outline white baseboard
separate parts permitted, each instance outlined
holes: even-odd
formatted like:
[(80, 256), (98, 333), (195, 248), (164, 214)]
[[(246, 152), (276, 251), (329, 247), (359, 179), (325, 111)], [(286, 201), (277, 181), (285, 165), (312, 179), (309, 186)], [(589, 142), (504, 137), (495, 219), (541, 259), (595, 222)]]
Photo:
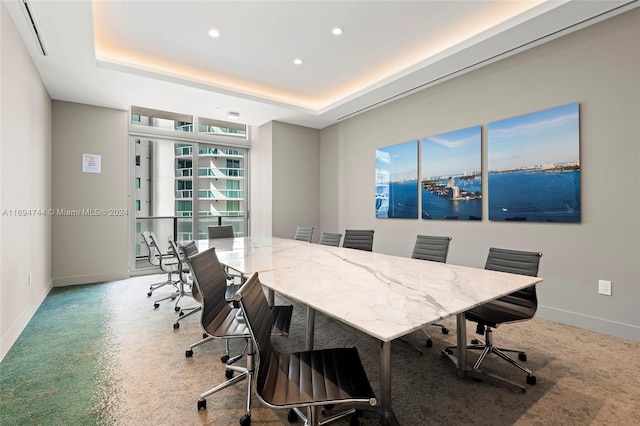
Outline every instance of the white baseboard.
[(36, 312), (46, 297), (49, 293), (53, 286), (53, 280), (49, 280), (47, 284), (43, 289), (32, 301), (21, 315), (16, 320), (11, 326), (5, 335), (0, 340), (0, 361), (2, 361), (11, 348)]
[(621, 323), (601, 318), (586, 315), (574, 312), (562, 310), (545, 306), (539, 305), (536, 315), (542, 318), (561, 323), (625, 339), (640, 342), (640, 326)]
[(118, 273), (119, 272), (109, 273), (74, 276), (53, 278), (53, 287), (57, 287), (73, 285), (77, 285), (106, 282), (129, 278), (129, 271), (125, 271)]

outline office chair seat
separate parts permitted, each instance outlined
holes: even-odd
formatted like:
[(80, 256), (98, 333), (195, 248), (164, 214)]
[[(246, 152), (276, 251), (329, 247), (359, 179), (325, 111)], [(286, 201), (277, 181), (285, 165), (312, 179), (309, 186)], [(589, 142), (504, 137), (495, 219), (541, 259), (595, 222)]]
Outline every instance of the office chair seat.
[[(493, 342), (493, 329), (502, 324), (532, 319), (538, 307), (535, 285), (512, 293), (495, 300), (473, 308), (465, 313), (467, 319), (477, 323), (476, 333), (484, 336), (484, 342), (474, 338), (467, 347), (468, 350), (479, 350), (481, 353), (474, 364), (473, 369), (478, 370), (488, 354), (494, 354), (528, 374), (525, 382), (531, 385), (535, 384), (537, 380), (532, 371), (519, 361), (526, 361), (526, 353), (519, 349), (507, 348), (495, 346)], [(530, 276), (537, 276), (542, 253), (494, 248), (490, 248), (484, 269)], [(495, 379), (518, 388), (525, 392), (526, 388), (498, 376), (492, 375)], [(453, 354), (457, 346), (449, 346), (444, 349), (444, 354)], [(506, 354), (508, 352), (518, 353), (518, 362)]]
[[(257, 273), (254, 273), (236, 295), (245, 314), (246, 322), (251, 334), (251, 339), (247, 363), (251, 375), (256, 377), (256, 392), (260, 400), (270, 407), (291, 409), (287, 418), (291, 423), (298, 417), (306, 417), (301, 408), (308, 408), (308, 416), (305, 420), (305, 424), (315, 425), (320, 424), (317, 418), (317, 407), (338, 404), (367, 404), (374, 407), (377, 402), (356, 348), (338, 348), (286, 353), (281, 352), (273, 348), (268, 324), (272, 323), (272, 316)], [(353, 416), (356, 412), (353, 408), (324, 419), (321, 423), (325, 424), (343, 417)], [(241, 418), (241, 424), (248, 424), (250, 413), (248, 417)], [(255, 370), (254, 355), (260, 359)]]
[[(415, 259), (446, 263), (451, 237), (419, 235), (417, 235), (413, 251), (411, 257)], [(424, 327), (419, 329), (420, 331), (426, 339), (425, 347), (431, 347), (433, 346), (432, 338), (428, 331)], [(449, 330), (441, 324), (433, 323), (432, 326), (436, 326), (440, 328), (442, 334), (448, 334)], [(423, 353), (418, 349), (412, 346), (412, 347), (421, 354)]]
[(149, 298), (155, 290), (168, 285), (174, 287), (175, 291), (169, 295), (161, 298), (154, 301), (154, 308), (160, 307), (160, 302), (168, 299), (175, 300), (180, 294), (179, 286), (180, 280), (173, 279), (173, 274), (178, 273), (179, 269), (179, 262), (175, 254), (172, 250), (165, 253), (160, 250), (155, 234), (149, 231), (145, 231), (141, 234), (148, 251), (148, 260), (151, 265), (159, 267), (163, 272), (167, 273), (167, 279), (166, 281), (150, 285), (147, 295)]
[[(226, 381), (201, 394), (197, 403), (198, 409), (206, 409), (206, 397), (241, 381), (245, 379), (251, 379), (251, 360), (247, 358), (247, 367), (237, 366), (233, 364), (241, 359), (249, 346), (251, 340), (249, 330), (245, 321), (239, 319), (239, 309), (233, 308), (225, 296), (227, 289), (227, 279), (213, 247), (187, 259), (194, 281), (202, 298), (201, 324), (206, 336), (201, 342), (217, 339), (225, 339), (227, 352), (229, 339), (245, 339), (246, 343), (245, 348), (239, 355), (223, 360), (226, 364)], [(265, 325), (269, 335), (278, 331), (283, 336), (287, 336), (294, 307), (290, 305), (273, 307), (274, 314), (271, 314), (272, 308), (267, 306), (269, 313), (269, 323)], [(251, 390), (251, 380), (248, 380), (248, 386), (246, 410), (250, 420)], [(233, 376), (237, 372), (239, 376)]]

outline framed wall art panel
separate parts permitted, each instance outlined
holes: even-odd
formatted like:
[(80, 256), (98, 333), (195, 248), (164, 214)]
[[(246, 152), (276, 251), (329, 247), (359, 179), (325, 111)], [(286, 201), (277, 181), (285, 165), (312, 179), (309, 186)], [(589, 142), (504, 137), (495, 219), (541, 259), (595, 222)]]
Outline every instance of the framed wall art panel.
[(488, 125), (488, 180), (489, 220), (496, 221), (562, 222), (581, 222), (580, 175), (579, 112), (579, 103), (571, 104), (498, 121)]
[(375, 212), (376, 218), (409, 218), (416, 219), (418, 215), (418, 140), (403, 143), (376, 149), (376, 174), (375, 181), (376, 189)]
[(481, 126), (475, 126), (422, 139), (421, 166), (422, 219), (469, 220), (481, 220), (482, 216), (481, 137)]

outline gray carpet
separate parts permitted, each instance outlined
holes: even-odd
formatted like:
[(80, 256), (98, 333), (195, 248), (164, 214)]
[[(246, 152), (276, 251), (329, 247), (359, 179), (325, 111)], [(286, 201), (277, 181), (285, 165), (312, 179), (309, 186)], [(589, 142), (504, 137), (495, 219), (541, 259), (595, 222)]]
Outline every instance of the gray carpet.
[[(437, 327), (432, 327), (433, 348), (425, 348), (421, 333), (414, 333), (407, 338), (425, 351), (422, 358), (403, 344), (395, 343), (392, 350), (393, 406), (398, 420), (404, 425), (640, 425), (640, 344), (535, 318), (531, 321), (501, 326), (494, 334), (495, 344), (520, 348), (528, 352), (527, 364), (537, 377), (537, 383), (524, 393), (488, 383), (459, 378), (451, 362), (439, 354), (443, 347), (455, 343), (455, 324), (452, 318), (443, 322), (452, 332), (448, 335), (442, 335)], [(170, 301), (162, 302), (158, 309), (153, 308), (154, 297), (146, 298), (148, 285), (165, 277), (157, 275), (104, 284), (101, 300), (105, 315), (104, 344), (99, 346), (109, 353), (99, 358), (101, 374), (93, 392), (100, 395), (108, 394), (108, 403), (97, 407), (98, 413), (89, 420), (78, 419), (78, 424), (147, 425), (237, 425), (245, 406), (247, 383), (242, 382), (207, 398), (207, 410), (198, 411), (196, 404), (199, 394), (224, 380), (224, 365), (219, 361), (224, 342), (218, 341), (195, 348), (193, 357), (185, 358), (185, 350), (202, 336), (198, 315), (185, 319), (177, 331), (172, 326), (177, 316)], [(336, 346), (357, 346), (375, 391), (379, 388), (379, 345), (377, 340), (319, 314), (316, 321), (316, 348)], [(273, 338), (276, 345), (285, 350), (300, 350), (304, 348), (305, 309), (295, 304), (291, 335), (287, 338)], [(255, 397), (252, 406), (252, 425), (287, 425), (286, 410), (269, 409)], [(43, 385), (31, 393), (32, 401), (13, 400), (12, 395), (3, 393), (3, 410), (19, 403), (21, 410), (28, 410), (57, 389), (54, 382)], [(492, 358), (485, 361), (487, 370), (524, 384), (525, 374), (501, 361)], [(48, 412), (46, 419), (32, 415), (28, 424), (69, 424), (59, 419), (56, 412)], [(37, 321), (58, 321), (62, 319), (35, 317), (28, 328), (42, 327)], [(4, 367), (2, 381), (15, 380), (9, 368)], [(468, 323), (468, 338), (474, 337), (474, 324)], [(362, 425), (377, 424), (373, 419), (361, 419)], [(70, 336), (80, 332), (77, 325), (68, 330)], [(236, 342), (231, 347), (237, 351), (243, 346)], [(193, 301), (184, 300), (182, 306), (194, 305)], [(13, 424), (5, 416), (2, 423)], [(68, 309), (82, 309), (76, 305)]]

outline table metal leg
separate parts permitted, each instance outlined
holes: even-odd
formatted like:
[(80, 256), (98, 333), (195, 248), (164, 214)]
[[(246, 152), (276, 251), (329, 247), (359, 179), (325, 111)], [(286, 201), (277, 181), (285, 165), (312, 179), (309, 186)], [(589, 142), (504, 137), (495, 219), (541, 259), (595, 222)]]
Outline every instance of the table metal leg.
[(315, 320), (315, 309), (311, 308), (312, 307), (307, 306), (307, 320), (306, 343), (306, 350), (313, 350), (314, 342)]
[(457, 324), (456, 322), (457, 342), (457, 361), (456, 366), (460, 377), (466, 377), (467, 356), (466, 335), (466, 316), (465, 312), (463, 312), (456, 315)]
[(386, 342), (382, 341), (381, 344), (381, 355), (380, 378), (380, 405), (381, 413), (384, 419), (388, 419), (392, 416), (391, 401), (391, 341)]
[(477, 368), (467, 368), (467, 359), (468, 351), (466, 341), (466, 316), (464, 312), (457, 315), (457, 322), (456, 326), (457, 336), (457, 349), (454, 355), (452, 350), (445, 349), (442, 353), (455, 363), (459, 376), (473, 378), (487, 381), (498, 384), (505, 384), (526, 393), (526, 388), (516, 383), (496, 375)]

